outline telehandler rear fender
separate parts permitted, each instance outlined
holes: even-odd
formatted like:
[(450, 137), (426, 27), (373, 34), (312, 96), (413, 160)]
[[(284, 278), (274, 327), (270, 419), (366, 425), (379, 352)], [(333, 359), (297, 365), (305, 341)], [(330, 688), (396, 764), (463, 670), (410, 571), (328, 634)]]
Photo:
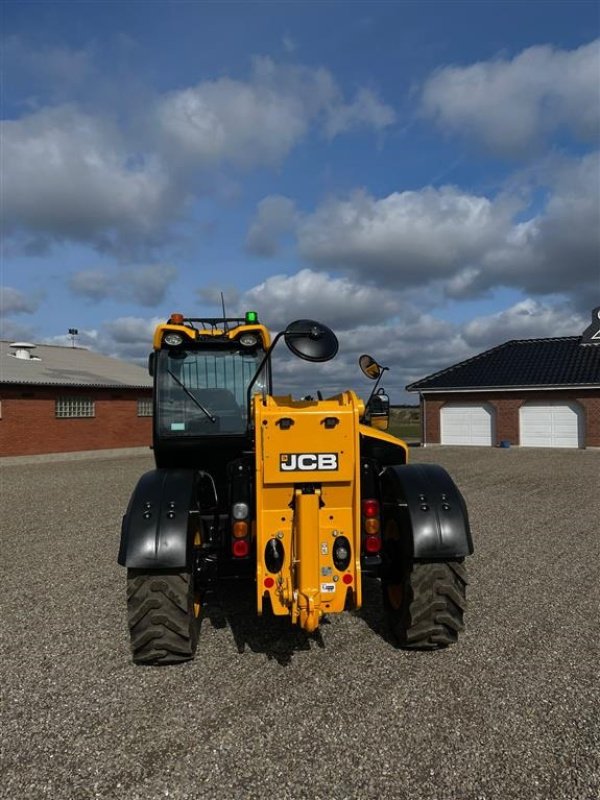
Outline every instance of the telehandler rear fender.
[(192, 541), (192, 526), (200, 524), (197, 496), (197, 473), (192, 470), (157, 469), (145, 473), (140, 479), (132, 495), (126, 512), (123, 518), (118, 563), (131, 568), (181, 568), (189, 566)]
[(462, 558), (474, 552), (466, 505), (462, 495), (449, 474), (440, 466), (432, 464), (410, 464), (385, 468), (382, 475), (382, 489), (384, 504), (384, 539), (397, 539), (404, 557), (414, 559), (433, 560), (438, 559), (445, 560)]

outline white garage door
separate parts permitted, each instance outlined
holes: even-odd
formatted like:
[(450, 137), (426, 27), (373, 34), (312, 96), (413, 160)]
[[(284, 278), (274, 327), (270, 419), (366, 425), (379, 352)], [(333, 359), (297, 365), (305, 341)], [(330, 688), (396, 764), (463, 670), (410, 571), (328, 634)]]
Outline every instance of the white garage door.
[(449, 445), (470, 445), (491, 446), (493, 439), (494, 418), (493, 409), (485, 404), (448, 404), (441, 409), (441, 443)]
[(583, 446), (583, 422), (581, 409), (577, 403), (550, 402), (526, 403), (520, 409), (520, 442), (521, 446), (544, 447), (566, 447), (575, 448)]

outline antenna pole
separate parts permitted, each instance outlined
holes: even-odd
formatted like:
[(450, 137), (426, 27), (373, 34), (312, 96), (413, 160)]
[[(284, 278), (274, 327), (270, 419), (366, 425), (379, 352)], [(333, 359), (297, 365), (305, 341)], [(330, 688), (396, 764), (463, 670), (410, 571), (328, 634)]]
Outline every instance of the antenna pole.
[(228, 331), (228, 327), (226, 317), (225, 302), (224, 298), (224, 294), (221, 290), (220, 294), (221, 296), (222, 310), (224, 322), (224, 331), (226, 332)]

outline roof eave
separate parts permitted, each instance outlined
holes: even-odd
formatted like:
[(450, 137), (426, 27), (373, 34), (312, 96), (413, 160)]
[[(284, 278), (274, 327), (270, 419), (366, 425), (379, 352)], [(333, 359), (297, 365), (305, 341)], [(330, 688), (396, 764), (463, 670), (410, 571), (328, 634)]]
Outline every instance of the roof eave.
[(152, 389), (152, 385), (136, 384), (100, 383), (91, 384), (87, 383), (46, 382), (40, 381), (7, 380), (0, 380), (0, 385), (7, 386), (26, 386), (31, 387), (38, 386), (47, 388), (51, 387), (67, 389), (70, 388), (84, 388), (95, 389), (99, 388), (112, 389)]
[(420, 387), (416, 385), (409, 385), (404, 388), (409, 392), (432, 393), (447, 393), (470, 392), (505, 391), (561, 390), (565, 391), (577, 389), (600, 389), (600, 383), (592, 383), (590, 384), (563, 384), (543, 385), (539, 384), (529, 385), (505, 386), (496, 386), (492, 385), (461, 387)]

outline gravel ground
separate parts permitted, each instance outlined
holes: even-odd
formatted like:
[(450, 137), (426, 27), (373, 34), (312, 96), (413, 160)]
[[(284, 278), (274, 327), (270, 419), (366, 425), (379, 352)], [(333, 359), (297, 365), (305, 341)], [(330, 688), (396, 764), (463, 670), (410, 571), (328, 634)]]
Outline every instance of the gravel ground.
[(600, 796), (599, 584), (598, 579), (600, 453), (591, 451), (536, 451), (444, 448), (412, 451), (414, 461), (438, 461), (449, 470), (465, 494), (470, 510), (477, 554), (470, 560), (468, 628), (456, 647), (435, 653), (403, 653), (382, 639), (382, 613), (377, 582), (367, 581), (365, 609), (330, 618), (317, 639), (307, 639), (281, 619), (255, 618), (251, 588), (232, 584), (203, 623), (197, 660), (178, 667), (142, 668), (131, 664), (125, 616), (124, 571), (116, 563), (120, 518), (138, 476), (153, 465), (148, 456), (2, 466), (0, 473), (4, 527), (2, 553), (3, 644), (2, 661), (4, 695), (2, 796), (11, 800), (79, 798), (262, 798), (422, 798), (591, 800)]

